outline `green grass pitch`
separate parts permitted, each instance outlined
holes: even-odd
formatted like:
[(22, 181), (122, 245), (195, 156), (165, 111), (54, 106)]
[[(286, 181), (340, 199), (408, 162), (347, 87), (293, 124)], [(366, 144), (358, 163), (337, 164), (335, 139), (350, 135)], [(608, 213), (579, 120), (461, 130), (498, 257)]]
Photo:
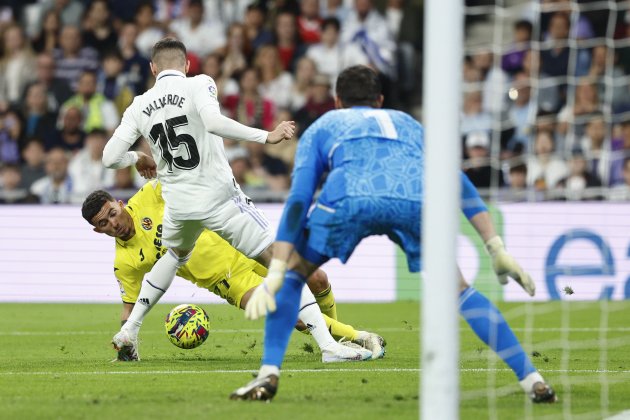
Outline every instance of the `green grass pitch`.
[[(381, 333), (388, 341), (386, 357), (382, 360), (339, 364), (322, 364), (316, 347), (310, 337), (294, 332), (289, 348), (277, 398), (270, 404), (228, 401), (229, 393), (249, 380), (258, 366), (262, 351), (262, 322), (247, 322), (241, 312), (226, 305), (203, 305), (211, 316), (211, 334), (205, 345), (193, 350), (179, 350), (170, 343), (163, 332), (163, 318), (173, 305), (158, 305), (145, 321), (141, 336), (140, 363), (109, 363), (114, 354), (108, 342), (119, 327), (120, 305), (60, 304), (0, 304), (0, 418), (34, 418), (93, 419), (132, 418), (301, 419), (324, 418), (362, 419), (418, 419), (419, 357), (419, 307), (417, 303), (400, 302), (392, 304), (340, 304), (340, 319), (357, 327)], [(608, 302), (607, 320), (601, 318), (600, 303), (554, 303), (535, 304), (499, 304), (538, 367), (560, 395), (559, 404), (534, 406), (526, 400), (511, 372), (461, 323), (461, 419), (582, 418), (601, 418), (630, 408), (630, 302)], [(602, 353), (603, 338), (607, 343)]]

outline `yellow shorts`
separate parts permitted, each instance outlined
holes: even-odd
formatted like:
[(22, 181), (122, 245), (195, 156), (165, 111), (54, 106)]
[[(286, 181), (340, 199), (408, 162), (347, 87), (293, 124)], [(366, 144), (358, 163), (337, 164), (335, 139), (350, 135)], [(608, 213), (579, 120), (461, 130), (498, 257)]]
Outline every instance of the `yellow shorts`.
[(243, 297), (249, 290), (256, 287), (262, 283), (263, 277), (255, 271), (246, 271), (231, 278), (220, 281), (214, 284), (212, 288), (207, 288), (212, 292), (238, 308), (240, 308), (240, 304)]

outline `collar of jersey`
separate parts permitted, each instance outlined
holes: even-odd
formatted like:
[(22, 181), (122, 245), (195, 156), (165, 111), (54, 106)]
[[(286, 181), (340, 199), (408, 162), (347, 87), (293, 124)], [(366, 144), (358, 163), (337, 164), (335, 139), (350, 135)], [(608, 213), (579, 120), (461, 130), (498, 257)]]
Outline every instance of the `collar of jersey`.
[(164, 70), (157, 75), (156, 81), (158, 81), (161, 79), (171, 76), (176, 76), (186, 78), (185, 74), (179, 71), (170, 69), (172, 70)]

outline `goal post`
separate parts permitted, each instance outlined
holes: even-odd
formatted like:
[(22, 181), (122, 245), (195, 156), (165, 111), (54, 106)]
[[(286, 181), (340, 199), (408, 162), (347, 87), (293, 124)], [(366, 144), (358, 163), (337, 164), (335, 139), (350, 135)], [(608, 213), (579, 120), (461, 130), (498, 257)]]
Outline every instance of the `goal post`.
[(463, 46), (463, 3), (459, 0), (427, 0), (425, 4), (424, 63), (424, 87), (423, 122), (425, 129), (425, 144), (424, 203), (422, 219), (423, 266), (424, 270), (421, 305), (422, 340), (420, 413), (423, 419), (457, 419), (459, 414), (459, 369), (458, 365), (459, 343), (458, 298), (458, 278), (456, 264), (456, 250), (460, 203), (460, 154), (459, 115), (461, 99), (461, 65)]

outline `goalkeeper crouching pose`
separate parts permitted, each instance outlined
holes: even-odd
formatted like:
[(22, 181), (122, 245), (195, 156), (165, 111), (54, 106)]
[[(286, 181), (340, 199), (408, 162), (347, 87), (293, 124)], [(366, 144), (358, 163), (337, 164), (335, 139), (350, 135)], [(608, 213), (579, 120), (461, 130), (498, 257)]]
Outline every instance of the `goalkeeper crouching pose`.
[[(409, 115), (395, 110), (380, 109), (383, 101), (379, 79), (373, 70), (365, 66), (353, 66), (342, 71), (337, 79), (335, 104), (337, 109), (324, 114), (304, 132), (298, 144), (291, 189), (278, 230), (268, 274), (262, 286), (256, 289), (246, 307), (246, 316), (252, 320), (267, 315), (262, 365), (257, 378), (232, 393), (231, 399), (268, 400), (275, 396), (279, 382), (280, 370), (293, 325), (297, 318), (301, 288), (309, 275), (334, 256), (345, 263), (362, 239), (372, 235), (386, 235), (406, 252), (409, 270), (417, 273), (421, 267), (421, 214), (423, 198), (424, 147), (422, 126)], [(515, 373), (522, 388), (534, 402), (552, 402), (556, 400), (555, 393), (535, 368), (501, 313), (487, 298), (466, 283), (460, 273), (460, 312), (477, 336), (493, 349)], [(493, 267), (501, 283), (506, 283), (508, 276), (518, 282), (529, 295), (534, 296), (535, 287), (531, 278), (506, 251), (492, 224), (486, 207), (468, 178), (462, 173), (462, 210), (484, 241), (493, 261)], [(329, 173), (311, 212), (315, 191), (325, 173)]]
[[(121, 320), (124, 325), (136, 302), (151, 308), (157, 302), (146, 302), (149, 298), (139, 298), (141, 287), (152, 287), (150, 278), (143, 282), (144, 277), (167, 250), (161, 243), (164, 206), (159, 181), (151, 181), (146, 184), (131, 198), (126, 206), (103, 190), (92, 192), (83, 202), (82, 215), (93, 226), (93, 230), (116, 238), (116, 251), (114, 265), (114, 273), (119, 284), (123, 305)], [(336, 306), (328, 279), (323, 271), (318, 271), (301, 291), (300, 320), (296, 328), (311, 334), (321, 349), (323, 362), (335, 362), (358, 361), (383, 357), (385, 351), (383, 339), (374, 333), (356, 330), (351, 326), (337, 321)], [(177, 270), (178, 275), (214, 293), (238, 308), (244, 308), (255, 288), (262, 283), (262, 279), (267, 273), (267, 269), (255, 261), (244, 256), (215, 233), (206, 230), (201, 235), (188, 262)], [(133, 339), (130, 345), (118, 345), (118, 361), (139, 360), (137, 339)], [(334, 339), (348, 340), (341, 344)]]

